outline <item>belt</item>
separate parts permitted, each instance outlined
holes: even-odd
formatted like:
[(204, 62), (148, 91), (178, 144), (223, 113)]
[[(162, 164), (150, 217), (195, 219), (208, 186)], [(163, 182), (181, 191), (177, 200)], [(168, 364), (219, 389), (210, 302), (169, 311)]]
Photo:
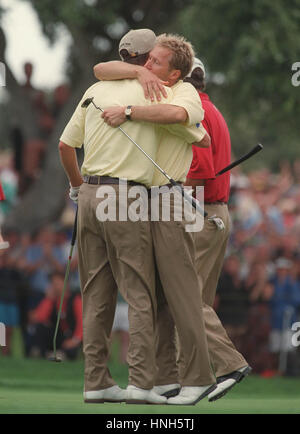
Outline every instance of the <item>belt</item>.
[(227, 202), (217, 201), (213, 202), (204, 202), (205, 205), (227, 205)]
[[(171, 183), (166, 183), (168, 184), (158, 185), (153, 186), (150, 188), (158, 188), (165, 187), (172, 188), (174, 185)], [(178, 185), (182, 186), (182, 183), (181, 182), (177, 182)]]
[[(86, 183), (94, 185), (109, 184), (119, 184), (120, 182), (120, 178), (107, 176), (102, 176), (94, 175), (96, 176), (85, 175), (82, 180)], [(138, 185), (143, 186), (143, 184), (134, 181), (128, 180), (130, 181), (125, 181), (130, 185)]]

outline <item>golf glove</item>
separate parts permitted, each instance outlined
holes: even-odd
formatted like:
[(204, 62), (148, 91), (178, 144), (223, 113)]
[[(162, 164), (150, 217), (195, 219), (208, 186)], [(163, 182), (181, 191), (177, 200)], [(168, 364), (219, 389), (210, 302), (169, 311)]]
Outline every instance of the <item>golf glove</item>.
[(214, 215), (210, 217), (209, 216), (208, 221), (211, 221), (216, 225), (217, 229), (221, 231), (225, 229), (225, 225), (222, 219), (218, 217), (215, 215)]
[(69, 196), (72, 201), (73, 199), (73, 202), (77, 204), (78, 202), (78, 196), (80, 188), (80, 186), (76, 187), (74, 187), (70, 185)]

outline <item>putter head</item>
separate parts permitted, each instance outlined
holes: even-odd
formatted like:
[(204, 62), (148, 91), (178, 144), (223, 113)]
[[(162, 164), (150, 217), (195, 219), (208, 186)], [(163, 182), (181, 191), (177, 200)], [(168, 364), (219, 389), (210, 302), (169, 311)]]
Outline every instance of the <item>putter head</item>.
[(62, 362), (62, 359), (56, 356), (51, 356), (47, 359), (52, 362), (58, 362), (56, 363)]
[(82, 104), (81, 107), (83, 108), (87, 108), (93, 100), (94, 99), (92, 96), (91, 98), (87, 98)]

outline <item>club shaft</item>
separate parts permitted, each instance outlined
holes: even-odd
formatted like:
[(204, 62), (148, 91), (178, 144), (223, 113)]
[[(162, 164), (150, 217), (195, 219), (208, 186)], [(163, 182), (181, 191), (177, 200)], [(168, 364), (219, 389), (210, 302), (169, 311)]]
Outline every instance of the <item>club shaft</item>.
[[(171, 179), (169, 175), (150, 157), (143, 149), (143, 148), (138, 145), (125, 131), (122, 127), (118, 126), (117, 128), (133, 143), (137, 146), (140, 151), (148, 158), (163, 175), (170, 181)], [(92, 102), (95, 107), (96, 108), (102, 112), (104, 112), (104, 110), (102, 108), (98, 106), (92, 101)]]
[(62, 309), (64, 298), (66, 288), (68, 280), (70, 267), (71, 260), (74, 246), (72, 244), (71, 247), (68, 261), (65, 276), (62, 294), (61, 294), (59, 310), (58, 312), (55, 330), (53, 340), (53, 348), (54, 356), (56, 359), (56, 342), (58, 330), (59, 325), (61, 316)]
[(56, 342), (58, 330), (59, 325), (61, 316), (62, 308), (66, 289), (69, 275), (71, 261), (72, 259), (74, 246), (76, 241), (77, 229), (78, 208), (76, 208), (75, 221), (74, 219), (73, 231), (72, 235), (71, 244), (68, 261), (66, 270), (65, 275), (63, 288), (60, 300), (59, 310), (58, 312), (55, 330), (53, 340), (53, 349), (54, 357), (56, 360)]
[[(197, 201), (192, 197), (185, 192), (183, 187), (169, 176), (148, 154), (144, 151), (142, 147), (137, 144), (124, 130), (122, 127), (118, 126), (118, 129), (137, 147), (154, 165), (168, 180), (172, 185), (180, 191), (182, 195), (187, 201), (191, 203), (193, 207), (205, 217), (207, 216), (207, 213), (202, 209)], [(98, 106), (92, 101), (94, 107), (102, 112), (105, 112), (102, 108)]]
[(233, 162), (224, 168), (216, 174), (216, 177), (221, 175), (235, 167), (240, 164), (244, 161), (248, 159), (263, 149), (263, 147), (260, 143), (253, 148), (253, 149), (243, 156), (237, 160)]

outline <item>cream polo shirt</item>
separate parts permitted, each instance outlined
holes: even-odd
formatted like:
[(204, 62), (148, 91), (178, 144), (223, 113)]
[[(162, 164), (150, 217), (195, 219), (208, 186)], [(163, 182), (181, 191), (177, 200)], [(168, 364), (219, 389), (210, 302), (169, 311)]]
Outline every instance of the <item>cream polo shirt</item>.
[[(101, 112), (95, 108), (92, 103), (86, 108), (81, 107), (82, 102), (87, 98), (93, 97), (95, 104), (103, 109), (115, 105), (121, 106), (134, 105), (151, 105), (151, 101), (145, 99), (143, 89), (137, 80), (119, 80), (115, 81), (100, 81), (90, 87), (85, 93), (74, 113), (61, 135), (60, 140), (70, 146), (76, 148), (81, 148), (84, 143), (84, 159), (81, 169), (82, 175), (105, 175), (135, 181), (151, 187), (155, 168), (152, 162), (117, 128), (113, 128), (105, 123), (101, 117)], [(122, 125), (122, 129), (143, 148), (151, 158), (156, 159), (157, 147), (161, 129), (165, 129), (179, 135), (181, 141), (186, 140), (193, 142), (198, 140), (199, 134), (191, 128), (180, 125), (156, 125), (146, 122), (137, 122), (127, 121)], [(167, 87), (168, 98), (163, 98), (162, 103), (171, 103), (173, 96), (173, 91)], [(180, 105), (178, 100), (175, 105)]]
[[(182, 138), (178, 135), (174, 135), (175, 128), (180, 126), (177, 124), (172, 130), (166, 128), (160, 130), (160, 136), (158, 149), (156, 159), (157, 164), (172, 178), (176, 181), (180, 182), (184, 182), (192, 161), (193, 154), (192, 149), (191, 142)], [(205, 136), (206, 131), (200, 122), (204, 119), (204, 112), (198, 92), (190, 83), (186, 83), (181, 80), (171, 87), (173, 93), (173, 97), (171, 103), (185, 108), (189, 116), (190, 131), (198, 135), (198, 139), (193, 142), (200, 141)], [(159, 170), (155, 170), (152, 182), (153, 187), (169, 183)]]

